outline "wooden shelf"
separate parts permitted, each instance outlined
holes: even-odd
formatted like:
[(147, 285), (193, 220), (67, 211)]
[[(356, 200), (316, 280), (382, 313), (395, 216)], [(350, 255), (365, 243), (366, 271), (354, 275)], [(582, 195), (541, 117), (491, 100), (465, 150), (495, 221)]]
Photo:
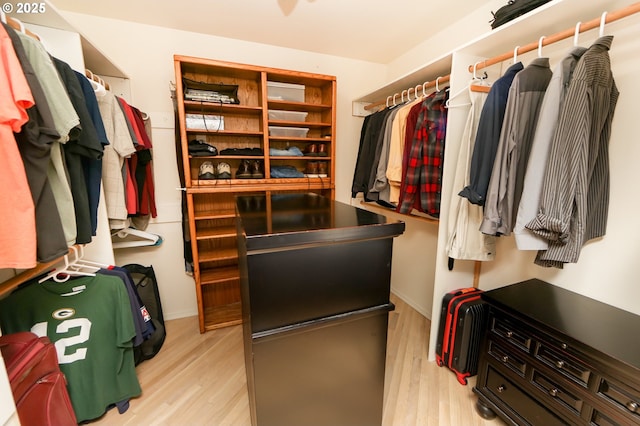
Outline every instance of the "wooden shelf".
[(235, 226), (221, 226), (219, 227), (211, 227), (198, 229), (197, 234), (197, 240), (218, 239), (231, 238), (236, 237), (237, 231)]
[(204, 326), (206, 331), (208, 331), (224, 327), (242, 324), (241, 302), (233, 303), (227, 305), (205, 308), (204, 313)]
[[(239, 194), (251, 195), (272, 192), (318, 192), (331, 198), (335, 197), (335, 141), (333, 137), (336, 129), (336, 78), (333, 76), (176, 55), (174, 59), (179, 138), (176, 142), (181, 146), (188, 212), (192, 254), (201, 269), (195, 275), (200, 327), (200, 332), (241, 322), (240, 283), (238, 267), (238, 253), (235, 245), (236, 229), (232, 220), (236, 217), (235, 196)], [(238, 104), (222, 104), (186, 100), (182, 95), (184, 78), (197, 81), (221, 83), (237, 87)], [(224, 179), (200, 180), (196, 178), (200, 167), (205, 160), (214, 163), (227, 162), (234, 177), (240, 160), (263, 160), (265, 167), (265, 179)], [(302, 171), (308, 161), (322, 161), (327, 167), (327, 178), (269, 178), (270, 164), (290, 165)], [(259, 156), (234, 155), (190, 156), (188, 152), (188, 141), (194, 138), (202, 139), (217, 147), (219, 154), (226, 149), (259, 148), (263, 154)], [(311, 143), (325, 143), (327, 152), (327, 157), (305, 156), (269, 156), (269, 146), (284, 146), (284, 143), (296, 143), (303, 147)], [(285, 100), (268, 100), (268, 82), (290, 83), (304, 85), (304, 102), (293, 102)], [(224, 117), (224, 130), (212, 131), (185, 128), (187, 113), (219, 115)], [(306, 138), (269, 137), (269, 126), (310, 128)], [(304, 112), (307, 121), (269, 120), (269, 110)]]
[(224, 219), (233, 218), (236, 218), (235, 210), (233, 209), (222, 209), (218, 210), (213, 210), (196, 212), (194, 216), (195, 221), (196, 220)]
[(239, 269), (235, 266), (233, 267), (227, 267), (223, 268), (211, 269), (201, 271), (200, 275), (201, 285), (213, 285), (221, 283), (224, 283), (235, 280), (239, 280)]
[(206, 102), (189, 101), (185, 100), (184, 103), (185, 110), (189, 113), (197, 113), (201, 112), (241, 114), (253, 114), (257, 116), (262, 114), (262, 107), (256, 106), (249, 106), (233, 104), (225, 104)]
[(199, 252), (199, 263), (211, 262), (218, 261), (223, 261), (238, 260), (238, 254), (237, 249), (233, 248), (222, 248), (220, 249), (213, 249), (203, 250)]

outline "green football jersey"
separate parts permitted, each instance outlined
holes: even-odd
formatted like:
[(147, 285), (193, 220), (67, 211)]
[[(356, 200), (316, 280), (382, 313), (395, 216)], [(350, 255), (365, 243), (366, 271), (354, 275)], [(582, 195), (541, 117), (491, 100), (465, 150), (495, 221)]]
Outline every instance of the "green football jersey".
[(65, 374), (69, 393), (78, 422), (96, 418), (104, 414), (108, 406), (139, 395), (141, 390), (135, 371), (132, 340), (135, 330), (127, 292), (122, 280), (117, 277), (97, 274), (93, 277), (76, 277), (62, 283), (47, 281), (40, 284), (36, 282), (16, 291), (0, 302), (0, 325), (4, 334), (22, 331), (30, 331), (40, 336), (47, 336), (55, 345), (61, 371)]

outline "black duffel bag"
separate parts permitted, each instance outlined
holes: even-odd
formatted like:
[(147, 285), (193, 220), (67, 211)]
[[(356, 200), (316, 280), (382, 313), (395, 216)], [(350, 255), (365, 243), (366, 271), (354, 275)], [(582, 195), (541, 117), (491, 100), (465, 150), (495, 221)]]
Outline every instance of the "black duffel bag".
[(491, 28), (494, 29), (528, 12), (552, 0), (509, 0), (507, 4), (498, 9), (496, 13), (492, 12), (493, 16), (493, 20), (491, 22)]

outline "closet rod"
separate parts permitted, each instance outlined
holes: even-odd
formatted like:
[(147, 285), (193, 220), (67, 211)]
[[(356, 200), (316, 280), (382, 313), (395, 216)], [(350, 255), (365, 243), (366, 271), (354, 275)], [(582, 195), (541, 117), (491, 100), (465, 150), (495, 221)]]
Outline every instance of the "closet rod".
[[(390, 98), (402, 96), (402, 93), (406, 92), (408, 97), (412, 90), (415, 97), (416, 93), (416, 88), (421, 87), (424, 89), (432, 88), (436, 87), (436, 80), (435, 80), (427, 82), (423, 85), (420, 84), (410, 88), (404, 90), (400, 93), (396, 93), (393, 95), (382, 101), (378, 101), (364, 106), (364, 110), (370, 110), (375, 109), (383, 105), (387, 106), (387, 100)], [(448, 82), (450, 79), (450, 75), (446, 75), (437, 78), (438, 85)]]
[[(513, 58), (514, 54), (519, 55), (538, 49), (540, 43), (537, 41), (518, 47), (516, 51), (511, 51), (489, 59), (476, 63), (476, 70), (500, 63)], [(616, 11), (611, 12), (607, 12), (604, 23), (610, 23), (634, 14), (640, 12), (640, 1), (631, 5)], [(576, 29), (573, 27), (544, 38), (541, 45), (544, 46), (575, 36)], [(600, 27), (601, 21), (601, 17), (599, 17), (581, 24), (578, 29), (579, 33), (585, 32), (592, 29)], [(474, 65), (469, 65), (469, 73), (473, 72)]]

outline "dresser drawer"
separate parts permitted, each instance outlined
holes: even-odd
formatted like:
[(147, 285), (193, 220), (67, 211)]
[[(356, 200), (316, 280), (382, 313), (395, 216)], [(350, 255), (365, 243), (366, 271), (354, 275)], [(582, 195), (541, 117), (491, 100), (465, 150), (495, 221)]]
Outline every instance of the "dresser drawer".
[(508, 351), (492, 340), (489, 341), (488, 353), (495, 359), (515, 372), (522, 377), (524, 377), (527, 364), (519, 354), (512, 349)]
[(489, 365), (487, 373), (486, 388), (493, 396), (507, 405), (509, 409), (531, 425), (554, 425), (565, 424), (562, 421), (533, 399), (528, 396), (525, 392)]
[(492, 316), (490, 323), (491, 332), (503, 338), (510, 343), (527, 353), (530, 351), (532, 343), (532, 337), (520, 327), (517, 324), (499, 316)]
[(605, 378), (602, 378), (598, 388), (598, 395), (602, 398), (619, 413), (630, 419), (630, 424), (640, 424), (640, 394), (637, 392), (625, 386), (620, 385)]
[(619, 426), (619, 423), (613, 420), (606, 415), (597, 410), (594, 410), (591, 419), (591, 424), (597, 426)]
[(587, 387), (592, 373), (590, 369), (581, 363), (554, 350), (545, 343), (538, 343), (535, 352), (535, 357), (562, 374), (567, 376), (585, 388)]
[(565, 386), (560, 386), (561, 381), (535, 369), (532, 376), (532, 382), (537, 388), (551, 397), (560, 407), (559, 408), (566, 412), (568, 408), (575, 415), (579, 416), (583, 406), (583, 400), (572, 392)]

